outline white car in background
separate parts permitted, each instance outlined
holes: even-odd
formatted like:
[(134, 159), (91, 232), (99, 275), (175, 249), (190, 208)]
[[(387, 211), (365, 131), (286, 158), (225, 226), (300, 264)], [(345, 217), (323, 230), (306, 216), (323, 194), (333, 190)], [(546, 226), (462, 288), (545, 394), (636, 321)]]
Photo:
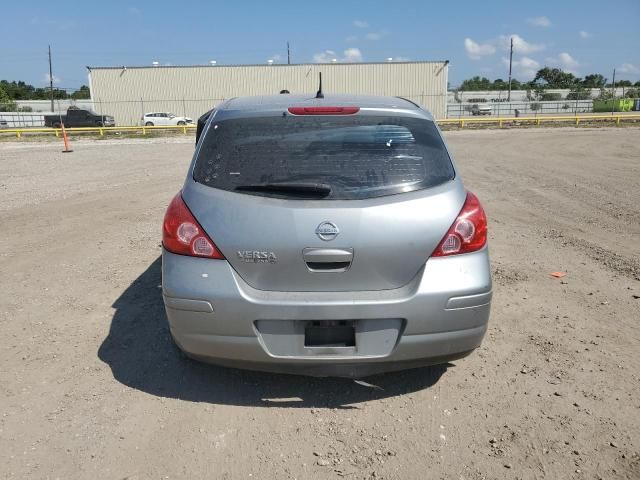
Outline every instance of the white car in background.
[(490, 104), (482, 103), (477, 103), (472, 105), (471, 110), (472, 115), (491, 115), (492, 113), (492, 108)]
[(151, 112), (145, 114), (142, 118), (142, 124), (146, 126), (167, 125), (181, 125), (194, 124), (193, 119), (183, 116), (176, 116), (175, 114), (167, 112)]

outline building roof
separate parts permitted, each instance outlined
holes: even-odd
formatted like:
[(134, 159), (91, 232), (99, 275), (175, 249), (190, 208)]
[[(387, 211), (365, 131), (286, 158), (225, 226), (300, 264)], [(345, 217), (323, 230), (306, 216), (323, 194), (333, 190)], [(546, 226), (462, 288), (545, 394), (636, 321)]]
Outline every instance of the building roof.
[(297, 63), (287, 64), (277, 63), (269, 64), (265, 63), (255, 64), (226, 64), (218, 63), (214, 65), (207, 63), (203, 64), (181, 65), (144, 65), (132, 66), (128, 65), (108, 66), (85, 66), (88, 70), (121, 69), (125, 68), (130, 69), (164, 69), (187, 68), (210, 68), (233, 67), (256, 67), (273, 68), (284, 67), (307, 66), (337, 65), (344, 66), (373, 65), (421, 64), (437, 64), (448, 63), (448, 60), (417, 60), (419, 61), (363, 62), (339, 62), (317, 63)]

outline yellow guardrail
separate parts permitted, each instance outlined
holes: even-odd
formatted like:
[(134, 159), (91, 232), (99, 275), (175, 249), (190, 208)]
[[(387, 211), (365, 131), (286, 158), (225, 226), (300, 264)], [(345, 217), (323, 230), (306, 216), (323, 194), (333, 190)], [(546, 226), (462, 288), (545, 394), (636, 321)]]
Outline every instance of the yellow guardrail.
[[(75, 127), (65, 128), (66, 133), (99, 133), (100, 136), (104, 136), (105, 132), (116, 132), (139, 131), (145, 136), (148, 131), (165, 130), (173, 130), (182, 131), (185, 135), (189, 130), (193, 130), (197, 127), (194, 125), (174, 125), (170, 126), (126, 126), (104, 127)], [(56, 138), (62, 135), (62, 128), (38, 127), (33, 128), (6, 129), (0, 129), (0, 133), (14, 133), (18, 139), (24, 134), (37, 133), (42, 133), (55, 134)]]
[(603, 115), (589, 115), (567, 116), (551, 116), (517, 117), (471, 118), (445, 119), (436, 121), (440, 125), (456, 125), (462, 128), (469, 124), (496, 124), (500, 127), (506, 124), (525, 124), (534, 123), (539, 126), (544, 122), (571, 122), (578, 126), (582, 121), (586, 122), (595, 120), (602, 121), (613, 121), (618, 125), (623, 121), (640, 121), (640, 114), (607, 114)]
[[(570, 122), (578, 125), (582, 122), (595, 121), (612, 121), (617, 125), (625, 121), (640, 121), (640, 114), (606, 114), (601, 115), (557, 116), (511, 117), (463, 118), (437, 120), (438, 125), (456, 125), (461, 128), (474, 124), (496, 124), (500, 127), (510, 124), (528, 124), (533, 123), (538, 126), (545, 122)], [(144, 136), (150, 131), (172, 130), (180, 131), (186, 135), (188, 131), (196, 129), (196, 125), (177, 125), (175, 126), (126, 126), (104, 127), (74, 127), (65, 129), (67, 133), (98, 133), (101, 137), (107, 132), (117, 132), (140, 131)], [(0, 133), (14, 133), (18, 139), (24, 134), (40, 133), (53, 134), (58, 137), (63, 133), (61, 128), (37, 127), (33, 128), (14, 128), (0, 129)]]

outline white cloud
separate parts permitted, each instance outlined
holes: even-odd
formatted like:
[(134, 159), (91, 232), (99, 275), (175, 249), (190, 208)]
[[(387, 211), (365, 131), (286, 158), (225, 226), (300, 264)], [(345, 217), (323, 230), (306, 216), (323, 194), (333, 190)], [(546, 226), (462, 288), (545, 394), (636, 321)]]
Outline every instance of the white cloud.
[(353, 24), (356, 28), (360, 28), (365, 29), (363, 28), (368, 28), (369, 25), (367, 21), (361, 20), (355, 20), (354, 19)]
[(371, 32), (366, 34), (365, 38), (368, 40), (374, 41), (378, 40), (382, 38), (383, 34), (379, 32)]
[(562, 65), (566, 66), (568, 68), (575, 68), (579, 66), (579, 62), (572, 57), (569, 53), (563, 52), (561, 53), (560, 53), (558, 57)]
[(556, 57), (550, 57), (546, 58), (546, 61), (554, 66), (558, 66), (563, 69), (575, 74), (575, 69), (579, 67), (580, 63), (575, 59), (567, 52), (562, 52)]
[(348, 62), (362, 62), (363, 58), (360, 49), (356, 48), (348, 48), (343, 52), (344, 56), (341, 61)]
[(464, 46), (467, 54), (470, 59), (475, 60), (480, 60), (482, 57), (492, 55), (494, 54), (496, 50), (495, 46), (490, 43), (480, 44), (474, 41), (470, 38), (465, 38), (464, 42)]
[(337, 58), (336, 52), (332, 50), (326, 50), (322, 52), (314, 54), (313, 57), (313, 61), (316, 63), (330, 63), (333, 59)]
[(592, 34), (586, 31), (583, 30), (579, 32), (579, 34), (580, 38), (585, 39), (591, 38), (592, 36)]
[[(465, 49), (468, 57), (473, 60), (480, 60), (484, 57), (492, 55), (497, 51), (497, 47), (508, 51), (510, 47), (510, 42), (513, 38), (514, 50), (514, 54), (521, 55), (527, 55), (531, 53), (537, 52), (545, 49), (545, 45), (541, 44), (530, 43), (516, 33), (509, 35), (501, 35), (496, 39), (490, 40), (484, 43), (480, 43), (476, 42), (470, 38), (465, 38), (464, 43)], [(524, 56), (521, 59), (526, 63), (529, 61), (536, 61)]]
[(551, 22), (548, 17), (544, 16), (539, 16), (535, 17), (532, 17), (527, 19), (527, 23), (528, 23), (533, 26), (539, 27), (546, 28), (551, 26)]
[(509, 35), (501, 35), (498, 40), (498, 44), (504, 49), (509, 50), (510, 46), (510, 41), (513, 37), (514, 52), (519, 54), (526, 55), (540, 51), (545, 49), (545, 46), (542, 44), (536, 44), (528, 42), (518, 34), (513, 34)]
[(55, 75), (51, 76), (53, 77), (50, 77), (48, 73), (47, 72), (44, 76), (44, 82), (47, 84), (49, 84), (50, 80), (50, 78), (54, 79), (53, 80), (53, 84), (59, 84), (61, 80), (60, 78)]
[(313, 61), (316, 63), (331, 63), (334, 59), (339, 62), (348, 63), (354, 63), (363, 61), (363, 57), (360, 49), (356, 48), (349, 48), (344, 50), (343, 54), (340, 58), (334, 50), (330, 50), (328, 49), (322, 52), (313, 55)]
[[(533, 59), (529, 57), (524, 56), (513, 60), (513, 67), (515, 75), (520, 77), (526, 80), (533, 78), (538, 70), (540, 69), (540, 63)], [(502, 60), (506, 67), (509, 65), (509, 58), (505, 56)]]
[(279, 54), (274, 54), (268, 58), (268, 60), (272, 60), (275, 63), (281, 60), (282, 58), (283, 57)]
[(634, 65), (629, 63), (625, 63), (617, 70), (622, 73), (640, 74), (640, 67)]

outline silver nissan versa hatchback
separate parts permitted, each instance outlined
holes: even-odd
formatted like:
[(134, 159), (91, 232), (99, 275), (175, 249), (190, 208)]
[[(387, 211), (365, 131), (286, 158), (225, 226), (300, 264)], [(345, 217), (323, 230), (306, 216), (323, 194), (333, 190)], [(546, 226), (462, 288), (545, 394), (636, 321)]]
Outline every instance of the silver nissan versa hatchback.
[(440, 363), (464, 357), (480, 345), (487, 327), (492, 293), (485, 213), (475, 195), (465, 189), (432, 115), (411, 102), (400, 98), (327, 95), (323, 98), (294, 95), (236, 98), (223, 103), (210, 113), (203, 126), (185, 184), (169, 205), (163, 224), (162, 289), (170, 330), (178, 346), (190, 357), (229, 366), (321, 376), (359, 377), (381, 372)]

